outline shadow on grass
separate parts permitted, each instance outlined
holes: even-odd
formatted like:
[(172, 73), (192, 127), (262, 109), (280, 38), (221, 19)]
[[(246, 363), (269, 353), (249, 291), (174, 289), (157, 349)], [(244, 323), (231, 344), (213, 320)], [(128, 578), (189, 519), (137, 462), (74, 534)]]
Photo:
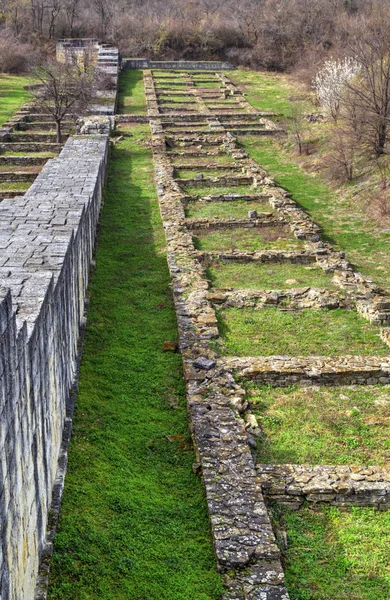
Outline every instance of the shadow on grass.
[(211, 543), (206, 506), (201, 483), (191, 470), (194, 459), (187, 423), (185, 392), (180, 355), (162, 351), (164, 341), (177, 339), (177, 327), (164, 248), (164, 239), (153, 182), (152, 156), (142, 140), (148, 135), (148, 127), (138, 125), (131, 140), (127, 138), (112, 150), (96, 258), (97, 266), (89, 287), (91, 299), (64, 497), (52, 563), (50, 600), (92, 599), (107, 600), (217, 600), (222, 592)]
[(354, 508), (347, 512), (331, 507), (323, 507), (315, 512), (306, 508), (296, 511), (274, 506), (273, 511), (274, 517), (287, 531), (288, 546), (283, 555), (287, 586), (291, 600), (328, 600), (332, 598), (339, 600), (375, 600), (390, 598), (390, 583), (386, 559), (389, 540), (389, 514), (366, 508)]

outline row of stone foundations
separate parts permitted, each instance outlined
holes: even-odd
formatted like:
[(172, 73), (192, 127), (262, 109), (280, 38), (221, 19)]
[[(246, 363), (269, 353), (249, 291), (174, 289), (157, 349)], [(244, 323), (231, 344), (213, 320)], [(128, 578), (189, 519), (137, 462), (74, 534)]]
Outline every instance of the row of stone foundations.
[[(186, 381), (190, 424), (205, 489), (219, 570), (223, 573), (227, 600), (286, 600), (288, 596), (284, 583), (280, 554), (269, 519), (265, 500), (274, 500), (298, 508), (305, 502), (316, 503), (327, 502), (337, 506), (373, 506), (384, 510), (388, 505), (389, 490), (387, 470), (346, 467), (287, 465), (255, 465), (250, 449), (251, 417), (243, 388), (236, 382), (236, 377), (277, 385), (337, 385), (350, 382), (366, 385), (390, 382), (390, 357), (221, 357), (209, 343), (220, 338), (214, 307), (257, 308), (277, 306), (287, 299), (297, 308), (336, 308), (355, 309), (372, 323), (386, 326), (389, 320), (389, 297), (373, 281), (354, 270), (343, 255), (322, 240), (320, 228), (300, 209), (287, 192), (278, 186), (238, 145), (230, 127), (237, 117), (234, 111), (211, 114), (205, 105), (205, 96), (197, 93), (194, 78), (182, 73), (183, 83), (174, 77), (170, 86), (170, 74), (159, 74), (160, 90), (152, 73), (145, 71), (144, 77), (149, 113), (159, 202), (167, 240), (168, 260), (172, 280)], [(312, 288), (285, 290), (267, 290), (211, 289), (204, 270), (215, 259), (225, 262), (254, 262), (313, 264), (333, 276), (333, 283), (341, 291)], [(241, 227), (259, 228), (274, 221), (288, 225), (293, 235), (304, 243), (304, 250), (295, 252), (271, 250), (247, 252), (235, 250), (204, 252), (195, 250), (191, 236), (197, 231)], [(205, 202), (253, 199), (266, 200), (274, 212), (273, 216), (257, 215), (256, 219), (188, 219), (184, 210), (193, 199), (183, 189), (187, 184), (199, 190), (199, 197)], [(182, 180), (175, 177), (175, 168), (197, 168), (196, 163), (186, 164), (186, 159), (198, 159), (200, 166), (220, 155), (229, 156), (235, 161), (234, 176)], [(239, 131), (254, 132), (253, 123), (263, 121), (262, 131), (267, 130), (271, 136), (277, 128), (251, 107), (246, 110), (245, 99), (239, 99), (243, 110)], [(182, 89), (196, 97), (190, 111), (181, 105), (169, 111), (165, 110), (164, 93), (175, 95)], [(251, 193), (202, 195), (202, 186), (216, 187), (251, 185)], [(235, 89), (225, 75), (220, 79), (228, 90)], [(382, 339), (389, 340), (387, 327), (382, 328)], [(131, 116), (121, 115), (120, 122), (132, 121)], [(237, 164), (243, 174), (237, 176)]]

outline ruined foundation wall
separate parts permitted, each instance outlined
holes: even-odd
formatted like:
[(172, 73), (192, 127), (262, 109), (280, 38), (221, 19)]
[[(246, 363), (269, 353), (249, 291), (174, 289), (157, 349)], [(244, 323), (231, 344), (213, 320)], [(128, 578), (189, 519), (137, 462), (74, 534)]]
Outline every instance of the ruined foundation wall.
[(71, 412), (69, 392), (74, 380), (80, 324), (83, 317), (85, 297), (106, 168), (108, 143), (107, 136), (70, 138), (59, 157), (48, 162), (25, 196), (6, 200), (0, 206), (0, 445), (1, 449), (0, 476), (0, 512), (1, 534), (0, 559), (0, 596), (2, 600), (33, 600), (40, 556), (46, 549), (46, 530), (53, 491), (58, 484), (56, 478), (63, 431)]
[(135, 59), (128, 58), (123, 60), (123, 68), (128, 69), (157, 69), (180, 70), (201, 70), (205, 71), (226, 70), (232, 70), (236, 68), (228, 62), (216, 61), (154, 61), (147, 59), (141, 59), (143, 58)]

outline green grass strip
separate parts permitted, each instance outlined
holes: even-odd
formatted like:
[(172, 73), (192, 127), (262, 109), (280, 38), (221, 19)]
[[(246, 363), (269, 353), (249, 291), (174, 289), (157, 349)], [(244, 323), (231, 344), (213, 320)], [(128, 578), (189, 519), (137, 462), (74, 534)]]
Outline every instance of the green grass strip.
[(138, 114), (145, 115), (147, 114), (146, 101), (144, 93), (143, 75), (141, 70), (133, 70), (124, 70), (119, 78), (118, 97), (118, 114), (125, 114), (129, 113), (137, 115)]
[(233, 262), (221, 262), (215, 261), (211, 267), (207, 270), (207, 276), (214, 288), (221, 288), (262, 289), (272, 290), (273, 289), (286, 289), (308, 287), (314, 287), (331, 289), (336, 287), (332, 283), (333, 275), (326, 273), (316, 265), (305, 265), (293, 264), (289, 262), (281, 263), (271, 263), (251, 262), (245, 263)]
[(327, 464), (382, 465), (390, 464), (390, 442), (388, 432), (390, 417), (390, 386), (367, 386), (307, 387), (273, 388), (265, 385), (247, 384), (248, 394), (254, 413), (258, 419), (263, 435), (258, 441), (257, 460), (264, 463)]
[(278, 306), (258, 310), (232, 308), (219, 311), (219, 327), (223, 342), (221, 349), (223, 354), (242, 356), (261, 355), (285, 355), (294, 356), (319, 355), (328, 356), (351, 355), (370, 355), (387, 356), (390, 348), (379, 337), (379, 328), (370, 324), (354, 310), (337, 309), (333, 310), (322, 309), (318, 310), (307, 309), (297, 312), (282, 312)]
[(193, 239), (197, 249), (206, 251), (231, 250), (235, 249), (245, 251), (257, 251), (270, 249), (275, 250), (294, 250), (292, 251), (304, 250), (304, 242), (298, 240), (291, 234), (286, 226), (274, 227), (238, 228), (228, 228), (218, 229), (213, 231), (205, 230), (196, 233)]
[(206, 202), (198, 201), (190, 202), (186, 210), (186, 216), (200, 218), (247, 218), (249, 211), (255, 210), (259, 213), (266, 213), (270, 214), (274, 212), (268, 201), (260, 201), (238, 200), (236, 201), (220, 201)]
[(27, 77), (7, 75), (0, 73), (0, 126), (13, 116), (18, 109), (31, 98), (30, 93), (23, 88), (31, 82)]
[(215, 563), (202, 484), (192, 471), (194, 456), (187, 425), (185, 392), (180, 354), (163, 352), (163, 341), (176, 339), (177, 327), (165, 254), (165, 242), (153, 181), (153, 166), (146, 125), (133, 128), (133, 137), (125, 140), (112, 149), (104, 207), (101, 219), (96, 270), (89, 285), (91, 300), (64, 497), (52, 564), (49, 600), (217, 600), (221, 594), (221, 586)]
[(291, 600), (384, 600), (390, 598), (390, 573), (388, 565), (388, 550), (390, 542), (390, 512), (382, 513), (369, 508), (355, 508), (348, 512), (343, 512), (333, 507), (323, 507), (319, 513), (306, 509), (294, 512), (287, 509), (275, 509), (275, 517), (281, 520), (287, 532), (288, 548), (285, 552), (284, 563), (287, 587)]

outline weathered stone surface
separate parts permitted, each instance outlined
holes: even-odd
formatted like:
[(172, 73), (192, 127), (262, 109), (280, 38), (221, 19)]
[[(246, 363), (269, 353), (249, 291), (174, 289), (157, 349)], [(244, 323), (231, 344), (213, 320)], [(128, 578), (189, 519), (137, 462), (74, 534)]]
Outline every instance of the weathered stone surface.
[(256, 469), (263, 492), (267, 499), (275, 501), (298, 508), (305, 502), (316, 504), (327, 503), (336, 506), (367, 506), (384, 510), (390, 508), (390, 470), (386, 468), (358, 466), (332, 465), (299, 465), (287, 464), (279, 465), (257, 464)]
[[(217, 320), (208, 295), (208, 284), (204, 277), (204, 270), (194, 251), (191, 230), (203, 222), (185, 219), (183, 200), (185, 196), (180, 187), (181, 182), (174, 179), (174, 171), (166, 147), (178, 141), (165, 132), (162, 122), (154, 118), (150, 122), (159, 203), (167, 240), (168, 260), (172, 281), (187, 388), (188, 409), (197, 458), (204, 481), (218, 567), (226, 578), (226, 600), (260, 599), (287, 600), (288, 596), (283, 584), (283, 572), (280, 562), (280, 554), (257, 480), (245, 426), (238, 412), (243, 406), (244, 390), (237, 384), (227, 369), (219, 367), (214, 352), (210, 350), (209, 341), (218, 336)], [(148, 100), (149, 114), (154, 115), (159, 109), (151, 74), (145, 74), (145, 83), (149, 90)], [(223, 132), (217, 139), (227, 147), (231, 144), (231, 137)], [(208, 137), (196, 133), (196, 144), (209, 143)], [(180, 136), (180, 143), (187, 144), (186, 136)], [(250, 182), (254, 178), (243, 177)]]
[(2, 543), (0, 557), (1, 600), (33, 600), (39, 559), (46, 548), (46, 529), (49, 507), (57, 504), (62, 483), (56, 477), (63, 467), (65, 458), (60, 452), (63, 433), (69, 425), (69, 391), (74, 379), (79, 327), (83, 316), (84, 301), (106, 166), (108, 137), (74, 139), (68, 140), (60, 156), (48, 162), (24, 197), (4, 201), (0, 206), (0, 354), (2, 358), (0, 368), (0, 445), (1, 449), (0, 488), (0, 520), (2, 524)]

